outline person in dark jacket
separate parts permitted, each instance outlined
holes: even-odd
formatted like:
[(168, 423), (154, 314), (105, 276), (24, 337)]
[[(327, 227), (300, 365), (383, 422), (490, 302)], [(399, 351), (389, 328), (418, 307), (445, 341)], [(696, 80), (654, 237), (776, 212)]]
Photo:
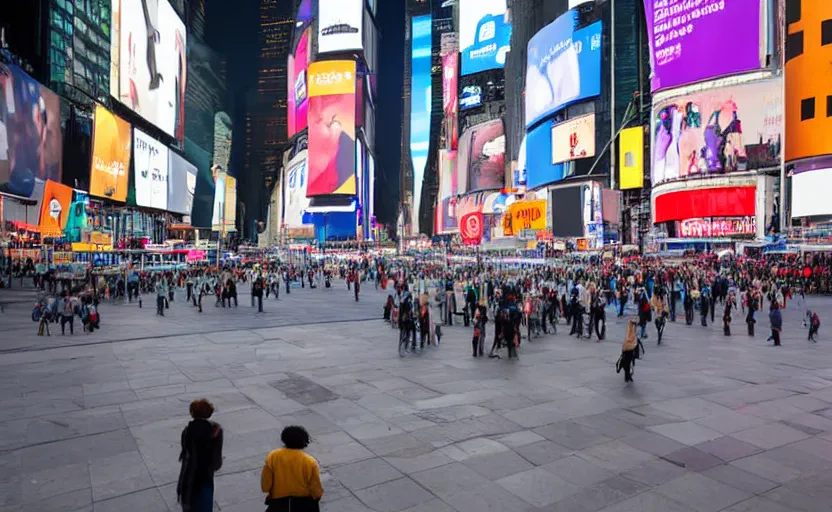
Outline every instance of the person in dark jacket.
[(782, 327), (782, 315), (778, 305), (775, 301), (769, 314), (771, 326), (771, 338), (774, 342), (774, 346), (781, 346), (780, 338), (780, 334)]
[(223, 431), (219, 424), (209, 421), (214, 411), (213, 405), (207, 399), (199, 399), (190, 403), (190, 414), (193, 419), (184, 429), (181, 436), (181, 450), (179, 458), (181, 466), (177, 487), (177, 499), (184, 512), (209, 512), (213, 511), (214, 473), (222, 467)]
[(757, 295), (753, 289), (749, 289), (746, 293), (747, 297), (747, 312), (746, 321), (748, 328), (748, 332), (749, 336), (754, 336), (755, 332), (754, 326), (756, 322), (755, 317), (755, 313), (759, 307)]

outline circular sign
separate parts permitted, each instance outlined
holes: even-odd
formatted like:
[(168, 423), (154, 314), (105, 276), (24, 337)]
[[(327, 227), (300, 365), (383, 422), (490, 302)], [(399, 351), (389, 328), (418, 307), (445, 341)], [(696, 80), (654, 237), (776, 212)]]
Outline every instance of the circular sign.
[(60, 215), (62, 211), (61, 203), (56, 199), (54, 198), (49, 201), (49, 214), (53, 219), (57, 220)]

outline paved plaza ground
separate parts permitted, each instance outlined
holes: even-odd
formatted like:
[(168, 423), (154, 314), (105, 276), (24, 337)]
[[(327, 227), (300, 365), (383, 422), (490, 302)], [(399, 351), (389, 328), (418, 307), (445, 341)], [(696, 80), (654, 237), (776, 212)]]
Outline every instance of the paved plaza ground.
[[(448, 328), (441, 347), (403, 358), (396, 355), (396, 334), (380, 320), (383, 294), (365, 286), (358, 304), (340, 283), (334, 289), (298, 290), (266, 304), (266, 314), (256, 314), (245, 294), (238, 310), (207, 307), (202, 315), (178, 300), (161, 320), (151, 305), (102, 305), (103, 330), (93, 334), (35, 336), (36, 326), (29, 317), (34, 297), (31, 292), (0, 290), (0, 323), (0, 511), (158, 512), (178, 509), (175, 496), (180, 434), (188, 419), (188, 402), (206, 396), (218, 407), (214, 418), (225, 428), (224, 465), (216, 477), (215, 510), (241, 512), (264, 510), (258, 478), (266, 452), (278, 446), (282, 426), (302, 424), (314, 435), (309, 451), (321, 462), (324, 481), (323, 511), (435, 512), (538, 511), (772, 512), (832, 510), (832, 338), (823, 326), (819, 344), (808, 344), (798, 309), (787, 310), (782, 348), (765, 343), (767, 321), (761, 318), (756, 339), (745, 336), (742, 322), (735, 317), (733, 337), (724, 338), (720, 326), (669, 324), (664, 345), (656, 348), (654, 328), (630, 386), (615, 371), (624, 325), (613, 322), (607, 342), (577, 340), (562, 333), (522, 344), (519, 361), (470, 358), (470, 329)], [(810, 299), (825, 323), (832, 322), (832, 299)]]

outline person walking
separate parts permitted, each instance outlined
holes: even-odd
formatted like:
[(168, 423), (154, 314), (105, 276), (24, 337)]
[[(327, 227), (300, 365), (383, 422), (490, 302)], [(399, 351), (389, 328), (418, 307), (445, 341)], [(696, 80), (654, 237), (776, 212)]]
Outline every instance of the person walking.
[(181, 466), (177, 486), (177, 500), (184, 512), (209, 512), (213, 511), (214, 481), (214, 473), (222, 467), (223, 430), (220, 425), (209, 420), (215, 409), (207, 399), (199, 399), (190, 403), (190, 413), (192, 420), (183, 430), (181, 436), (181, 448), (179, 459)]
[(814, 312), (809, 311), (807, 315), (810, 319), (808, 339), (810, 341), (816, 342), (817, 341), (815, 337), (817, 335), (820, 325), (820, 320), (818, 314)]
[(67, 324), (69, 324), (70, 334), (74, 336), (74, 309), (71, 297), (65, 293), (60, 302), (61, 306), (60, 321), (62, 335), (65, 335), (65, 328)]
[(771, 338), (774, 342), (774, 346), (781, 346), (780, 336), (782, 328), (782, 316), (778, 302), (772, 302), (772, 308), (769, 315), (771, 327)]
[(633, 382), (632, 373), (632, 369), (635, 359), (635, 352), (638, 346), (638, 341), (637, 330), (638, 322), (634, 319), (630, 319), (628, 323), (624, 342), (622, 346), (622, 351), (617, 366), (617, 371), (624, 370), (625, 376), (625, 383)]
[(310, 436), (302, 426), (288, 426), (280, 433), (284, 448), (273, 450), (267, 455), (261, 474), (261, 489), (266, 495), (267, 512), (319, 512), (320, 508), (319, 503), (324, 491), (322, 486), (318, 461), (303, 451), (310, 444)]

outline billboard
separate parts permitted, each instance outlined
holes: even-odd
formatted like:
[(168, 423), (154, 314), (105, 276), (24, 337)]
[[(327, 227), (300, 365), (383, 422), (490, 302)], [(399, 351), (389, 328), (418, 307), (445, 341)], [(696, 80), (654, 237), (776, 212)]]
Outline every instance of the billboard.
[(194, 199), (191, 211), (190, 224), (195, 227), (204, 228), (211, 228), (215, 187), (211, 171), (211, 155), (196, 143), (186, 137), (185, 142), (185, 155), (188, 161), (194, 164), (197, 169), (197, 176), (194, 195)]
[(138, 206), (163, 210), (167, 209), (169, 166), (168, 147), (138, 129), (134, 127), (133, 138), (135, 201)]
[(505, 236), (514, 236), (519, 234), (523, 230), (541, 231), (546, 229), (546, 222), (547, 200), (534, 200), (532, 201), (516, 201), (508, 206), (507, 210), (502, 219), (503, 227), (503, 232)]
[(413, 202), (411, 212), (411, 224), (416, 232), (421, 231), (419, 224), (419, 214), (422, 195), (422, 189), (429, 150), (431, 112), (432, 108), (431, 77), (432, 24), (430, 15), (412, 17), (412, 34), (411, 63), (412, 67), (411, 90), (410, 146), (413, 169)]
[(224, 215), (223, 222), (225, 233), (236, 231), (237, 189), (237, 180), (233, 177), (227, 174), (226, 173), (225, 180)]
[(595, 113), (571, 119), (552, 126), (552, 163), (555, 164), (578, 159), (587, 158), (595, 156)]
[[(761, 69), (765, 42), (763, 13), (768, 0), (737, 0), (674, 2), (645, 0), (644, 5), (651, 51), (651, 90), (667, 89), (708, 79)], [(724, 37), (713, 37), (721, 33)]]
[(780, 79), (745, 84), (707, 90), (654, 103), (653, 133), (652, 180), (653, 185), (666, 181), (690, 176), (779, 167), (781, 146), (780, 132), (783, 118), (783, 99)]
[(694, 218), (729, 217), (754, 217), (756, 213), (756, 186), (726, 186), (718, 187), (678, 190), (654, 196), (654, 202), (652, 210), (653, 222), (657, 224), (672, 221), (681, 221)]
[(526, 160), (525, 164), (526, 176), (526, 187), (530, 190), (564, 179), (564, 164), (552, 164), (552, 143), (551, 122), (547, 121), (535, 127), (526, 134)]
[(525, 106), (526, 127), (530, 127), (570, 103), (600, 95), (601, 77), (601, 41), (602, 23), (598, 22), (581, 29), (575, 29), (578, 22), (578, 12), (574, 10), (565, 13), (537, 33), (528, 43)]
[(61, 237), (70, 215), (70, 207), (73, 197), (73, 189), (57, 182), (51, 180), (47, 180), (44, 187), (41, 203), (39, 228), (42, 236), (47, 237)]
[(583, 185), (552, 189), (550, 202), (552, 214), (552, 232), (554, 237), (583, 237), (585, 232), (584, 202)]
[(461, 110), (465, 110), (477, 107), (482, 105), (482, 90), (481, 86), (475, 85), (467, 85), (462, 90), (460, 96), (459, 106)]
[(95, 105), (92, 162), (90, 181), (90, 195), (124, 202), (127, 198), (132, 145), (130, 124), (100, 105)]
[(356, 194), (355, 161), (355, 79), (356, 65), (355, 61), (322, 61), (309, 64), (309, 125), (308, 140), (309, 160), (308, 164), (309, 178), (307, 189), (307, 197), (333, 194), (352, 195)]
[(461, 193), (479, 190), (498, 189), (503, 188), (505, 181), (505, 139), (503, 121), (498, 119), (469, 128), (461, 137), (459, 149), (459, 168), (465, 181), (460, 188)]
[(230, 116), (225, 112), (216, 112), (214, 119), (214, 131), (213, 160), (215, 165), (219, 165), (224, 171), (228, 172), (230, 163), (232, 140), (232, 122)]
[(361, 50), (363, 46), (363, 38), (362, 34), (364, 7), (364, 0), (318, 0), (318, 53), (342, 52), (352, 50)]
[(437, 196), (438, 200), (438, 206), (436, 215), (437, 221), (437, 227), (436, 231), (440, 233), (457, 230), (457, 226), (456, 211), (455, 213), (456, 198), (460, 191), (457, 168), (457, 151), (440, 150), (439, 155), (439, 187)]
[(185, 215), (191, 215), (197, 179), (197, 167), (175, 152), (169, 150), (169, 166), (167, 206), (167, 210)]
[(283, 224), (290, 229), (295, 228), (301, 228), (304, 226), (303, 217), (306, 210), (310, 206), (310, 201), (307, 197), (308, 169), (308, 152), (304, 150), (294, 157), (287, 165), (288, 171), (284, 176), (284, 184), (283, 189), (284, 197), (283, 201), (284, 207)]
[(132, 110), (179, 141), (184, 142), (184, 115), (187, 69), (187, 43), (185, 26), (168, 0), (113, 0), (111, 66), (111, 79), (110, 94)]
[(827, 168), (804, 171), (794, 174), (791, 180), (791, 218), (817, 216), (827, 216), (832, 214), (832, 205), (829, 200), (829, 192), (832, 188), (832, 169)]
[(446, 116), (454, 115), (458, 110), (458, 67), (459, 55), (456, 51), (442, 56), (443, 78), (443, 109)]
[(33, 79), (17, 66), (0, 63), (0, 191), (29, 198), (34, 191), (35, 179), (60, 182), (62, 177), (63, 142), (61, 128), (60, 97)]
[(642, 188), (644, 183), (643, 154), (644, 154), (644, 129), (640, 126), (622, 130), (619, 135), (619, 175), (620, 189), (622, 190)]
[(311, 43), (310, 39), (311, 27), (307, 27), (302, 33), (295, 48), (293, 53), (289, 55), (288, 66), (288, 84), (287, 91), (288, 107), (287, 111), (288, 119), (288, 138), (307, 127), (308, 102), (307, 97), (307, 70), (310, 59)]
[(223, 171), (215, 170), (212, 172), (215, 189), (212, 220), (212, 230), (220, 232), (223, 230), (225, 222), (224, 216), (225, 214), (226, 190), (226, 180), (227, 174)]
[(493, 69), (503, 68), (506, 60), (506, 55), (510, 48), (511, 24), (506, 19), (507, 15), (506, 0), (460, 0), (460, 30), (459, 38), (462, 57), (461, 72), (463, 76)]

